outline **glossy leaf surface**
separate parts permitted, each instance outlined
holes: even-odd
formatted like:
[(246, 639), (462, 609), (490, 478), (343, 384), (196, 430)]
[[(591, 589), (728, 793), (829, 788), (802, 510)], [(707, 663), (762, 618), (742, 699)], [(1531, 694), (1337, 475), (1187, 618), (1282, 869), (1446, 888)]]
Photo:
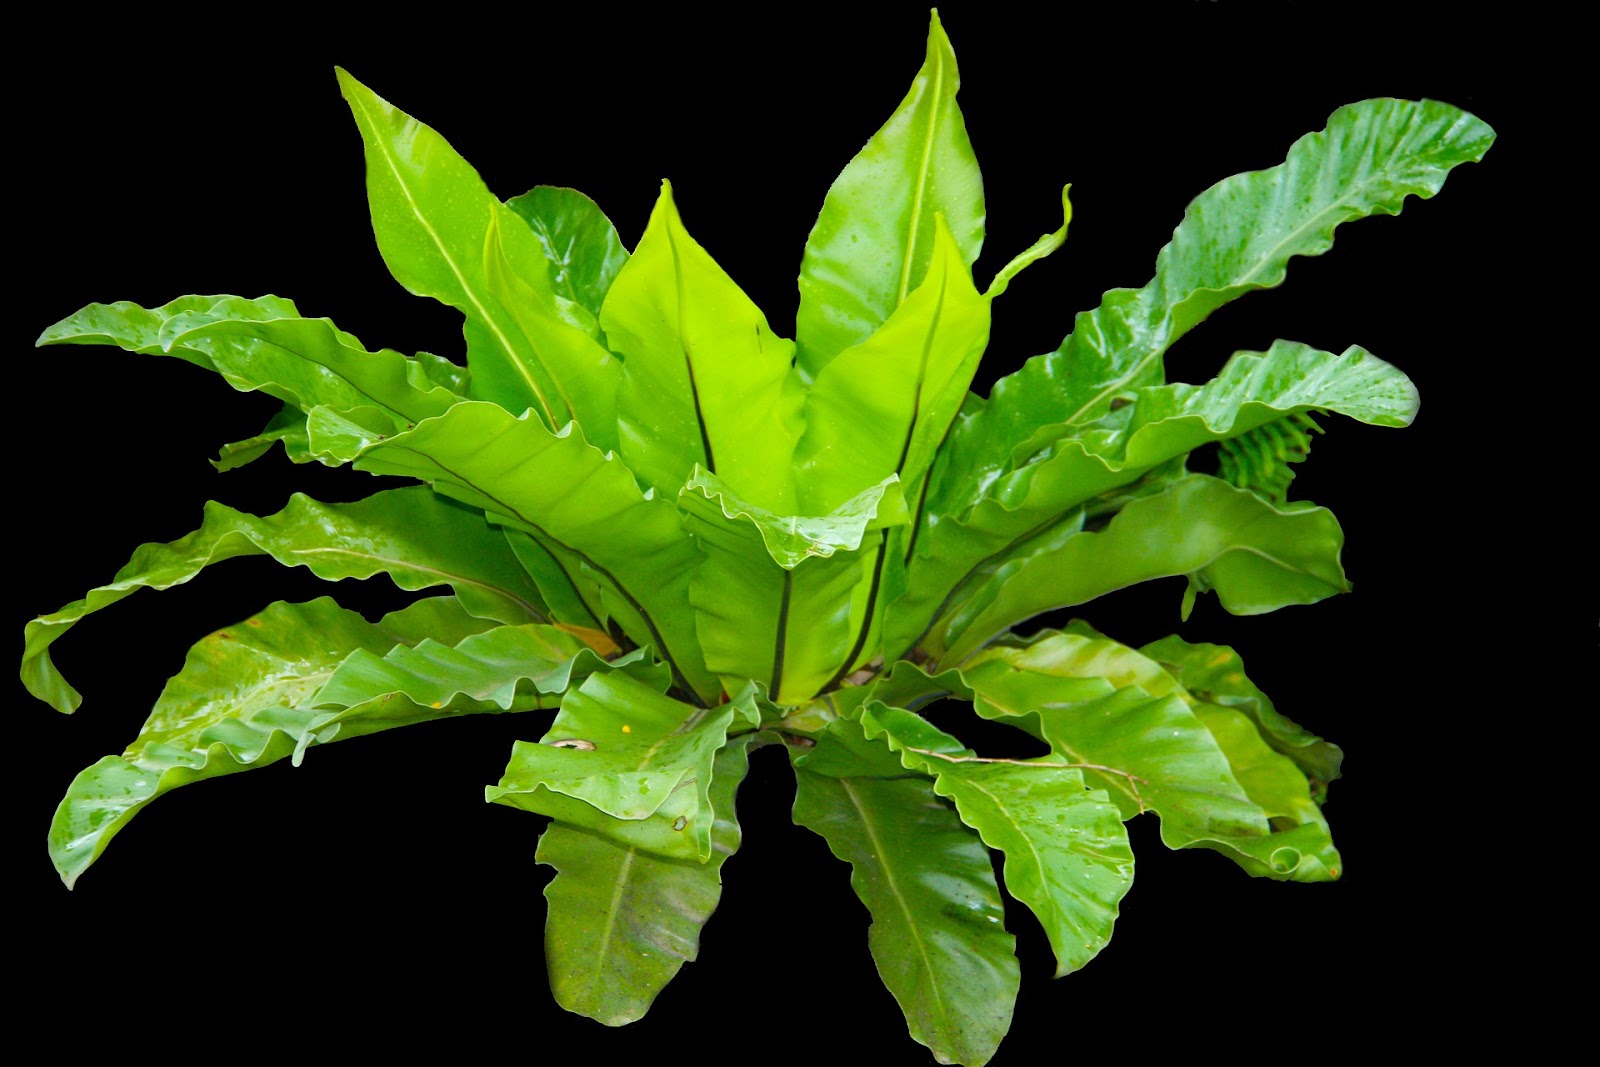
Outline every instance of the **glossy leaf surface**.
[(473, 614), (510, 623), (545, 621), (544, 606), (537, 590), (498, 532), (478, 513), (451, 503), (420, 487), (385, 491), (351, 504), (326, 505), (297, 493), (283, 511), (262, 518), (215, 503), (208, 504), (202, 526), (174, 543), (142, 545), (108, 584), (90, 590), (84, 598), (27, 624), (21, 677), (32, 693), (65, 713), (75, 710), (81, 698), (52, 665), (48, 648), (86, 615), (106, 607), (143, 588), (164, 589), (189, 581), (208, 565), (239, 556), (265, 554), (288, 566), (304, 566), (326, 581), (386, 574), (402, 589), (417, 590), (448, 584)]
[(1251, 493), (1206, 476), (1190, 475), (1158, 493), (1131, 501), (1101, 531), (1065, 531), (1062, 537), (1043, 536), (994, 571), (940, 629), (936, 627), (922, 647), (941, 650), (941, 662), (954, 665), (1001, 630), (1047, 610), (1083, 603), (1116, 589), (1160, 577), (1188, 575), (1191, 591), (1214, 591), (1226, 609), (1235, 614), (1259, 614), (1294, 604), (1314, 603), (1349, 588), (1339, 558), (1343, 537), (1336, 520), (1327, 510), (1309, 506), (1282, 511)]
[(623, 673), (592, 675), (582, 686), (567, 693), (552, 727), (537, 744), (518, 742), (500, 783), (486, 790), (486, 799), (552, 817), (570, 825), (604, 832), (612, 839), (666, 858), (705, 862), (711, 857), (713, 817), (710, 794), (715, 753), (722, 747), (737, 712), (732, 702), (715, 709), (697, 708), (663, 695), (656, 687)]
[(953, 432), (951, 447), (978, 486), (1026, 458), (1013, 454), (1045, 426), (1083, 427), (1101, 418), (1124, 392), (1163, 381), (1162, 354), (1180, 337), (1217, 308), (1250, 291), (1282, 284), (1290, 258), (1327, 252), (1338, 224), (1374, 214), (1398, 214), (1408, 195), (1426, 199), (1438, 192), (1452, 167), (1480, 159), (1494, 141), (1494, 131), (1475, 117), (1441, 102), (1370, 99), (1338, 109), (1325, 129), (1295, 141), (1283, 165), (1228, 177), (1196, 198), (1157, 259), (1155, 276), (1144, 288), (1110, 290), (1098, 309), (1078, 315), (1071, 334), (1056, 351), (1030, 360), (1022, 369), (998, 381), (985, 407)]
[(680, 683), (708, 699), (721, 689), (703, 665), (687, 593), (690, 571), (700, 558), (699, 550), (683, 534), (675, 507), (663, 498), (643, 494), (620, 459), (588, 445), (575, 426), (555, 435), (534, 418), (515, 418), (494, 404), (464, 403), (406, 433), (370, 445), (354, 464), (360, 469), (421, 479), (443, 494), (487, 511), (496, 519), (564, 549), (598, 576), (625, 631), (671, 664)]
[(867, 339), (922, 282), (933, 248), (936, 216), (942, 215), (968, 267), (977, 259), (983, 243), (985, 213), (981, 175), (955, 96), (960, 83), (954, 52), (935, 11), (929, 30), (926, 58), (902, 104), (834, 181), (806, 245), (800, 273), (800, 305), (797, 319), (798, 365), (803, 376), (814, 378), (838, 353)]
[(676, 494), (696, 464), (718, 475), (743, 496), (774, 511), (794, 514), (796, 498), (789, 465), (801, 429), (800, 410), (805, 398), (793, 366), (793, 343), (774, 334), (762, 313), (686, 230), (666, 182), (641, 242), (612, 285), (599, 317), (611, 347), (624, 357), (617, 407), (622, 458), (644, 483), (664, 494)]
[[(276, 603), (242, 623), (213, 633), (193, 646), (181, 671), (167, 685), (138, 736), (122, 755), (106, 757), (77, 774), (56, 811), (48, 837), (52, 859), (68, 887), (98, 858), (112, 838), (150, 801), (174, 788), (221, 775), (262, 767), (292, 755), (297, 760), (308, 746), (423, 721), (482, 711), (521, 710), (542, 704), (535, 692), (505, 708), (460, 697), (428, 707), (379, 688), (364, 694), (347, 687), (342, 695), (349, 705), (319, 708), (318, 692), (351, 653), (384, 654), (397, 644), (414, 644), (425, 638), (461, 641), (493, 625), (464, 613), (450, 598), (421, 602), (373, 624), (323, 598), (303, 604)], [(553, 661), (537, 667), (531, 661), (522, 668), (530, 672), (556, 669)]]
[[(798, 768), (794, 821), (824, 837), (834, 855), (852, 865), (851, 884), (873, 919), (867, 941), (881, 978), (899, 1003), (913, 1039), (929, 1047), (939, 1061), (981, 1065), (989, 1059), (1008, 1028), (1019, 983), (1013, 936), (1004, 929), (1002, 904), (987, 850), (980, 840), (934, 792), (925, 778), (829, 777)], [(860, 768), (869, 774), (878, 768), (866, 763)]]
[(735, 794), (748, 769), (749, 736), (732, 741), (716, 754), (710, 796), (714, 813), (709, 860), (673, 860), (614, 840), (603, 821), (597, 829), (582, 829), (560, 822), (551, 823), (541, 837), (535, 859), (558, 870), (546, 889), (545, 949), (552, 994), (564, 1008), (614, 1027), (642, 1018), (661, 989), (698, 953), (700, 931), (716, 907), (721, 896), (721, 866), (739, 847), (741, 835), (734, 808)]

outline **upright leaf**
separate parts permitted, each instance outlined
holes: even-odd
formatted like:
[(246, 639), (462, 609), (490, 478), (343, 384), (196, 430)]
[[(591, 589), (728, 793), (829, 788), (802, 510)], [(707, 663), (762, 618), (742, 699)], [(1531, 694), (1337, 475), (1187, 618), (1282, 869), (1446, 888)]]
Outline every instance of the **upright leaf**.
[(714, 475), (697, 469), (679, 500), (685, 526), (707, 558), (693, 572), (689, 591), (707, 667), (724, 678), (724, 688), (735, 692), (741, 679), (761, 680), (777, 703), (796, 704), (814, 695), (836, 674), (850, 647), (852, 617), (859, 623), (870, 572), (860, 550), (867, 531), (904, 520), (904, 505), (891, 478), (858, 495), (828, 517), (777, 516), (741, 499)]
[(559, 715), (539, 744), (517, 742), (500, 784), (486, 789), (486, 800), (546, 815), (573, 826), (605, 833), (612, 841), (663, 857), (704, 863), (711, 857), (713, 820), (711, 794), (714, 755), (722, 748), (737, 710), (731, 701), (715, 709), (697, 708), (664, 695), (651, 685), (623, 673), (593, 676), (563, 698)]
[(624, 357), (618, 403), (620, 450), (627, 464), (645, 483), (664, 493), (677, 493), (696, 464), (715, 473), (744, 497), (781, 514), (796, 513), (790, 463), (801, 428), (802, 387), (792, 367), (793, 343), (774, 334), (762, 313), (682, 226), (669, 183), (665, 183), (640, 243), (609, 289), (599, 320), (612, 348)]
[(546, 827), (534, 858), (558, 871), (544, 892), (547, 903), (545, 948), (551, 991), (562, 1007), (612, 1027), (640, 1019), (683, 964), (697, 958), (700, 932), (721, 896), (721, 866), (739, 847), (741, 834), (734, 807), (735, 792), (747, 772), (751, 734), (731, 741), (715, 755), (710, 797), (714, 813), (709, 861), (671, 859), (613, 840), (604, 821), (598, 829), (582, 829), (557, 821)]
[(201, 528), (175, 542), (143, 544), (108, 584), (91, 589), (83, 599), (27, 623), (21, 677), (31, 693), (63, 712), (75, 711), (81, 698), (54, 667), (47, 649), (85, 616), (144, 588), (164, 589), (187, 582), (212, 563), (240, 556), (265, 554), (288, 566), (304, 566), (326, 581), (386, 574), (399, 586), (410, 591), (449, 584), (472, 614), (511, 623), (546, 620), (541, 596), (500, 535), (479, 513), (439, 498), (423, 487), (388, 490), (351, 504), (326, 505), (296, 493), (282, 511), (267, 517), (252, 516), (214, 502), (207, 504)]
[(596, 319), (612, 282), (629, 257), (611, 221), (589, 197), (574, 189), (541, 185), (506, 202), (508, 207), (526, 221), (538, 241), (549, 269), (551, 285), (557, 296), (582, 308)]
[[(352, 653), (380, 656), (398, 645), (414, 645), (425, 638), (455, 644), (493, 626), (466, 613), (450, 598), (435, 598), (392, 613), (375, 625), (324, 597), (304, 604), (276, 603), (244, 622), (209, 635), (192, 648), (181, 671), (168, 683), (135, 741), (119, 756), (108, 756), (77, 774), (56, 811), (49, 834), (50, 855), (69, 888), (138, 812), (166, 791), (204, 779), (261, 767), (291, 755), (297, 760), (307, 747), (413, 723), (482, 711), (522, 710), (554, 702), (533, 689), (504, 705), (458, 696), (425, 705), (380, 687), (363, 692), (345, 685), (342, 698), (348, 705), (323, 704), (318, 693)], [(592, 670), (602, 662), (589, 651), (569, 646), (554, 651), (563, 661), (528, 659), (515, 668), (530, 677), (555, 671)]]
[(1002, 903), (987, 849), (922, 778), (831, 777), (798, 768), (793, 820), (823, 837), (834, 855), (852, 865), (852, 887), (873, 918), (867, 941), (881, 978), (904, 1012), (912, 1038), (931, 1049), (939, 1062), (980, 1065), (988, 1061), (1008, 1029), (1020, 978), (1013, 938), (1004, 928)]
[(837, 355), (817, 373), (805, 401), (806, 429), (794, 457), (801, 486), (801, 504), (811, 514), (825, 514), (869, 486), (895, 475), (909, 488), (917, 487), (950, 423), (961, 405), (988, 338), (991, 303), (977, 292), (950, 231), (939, 221), (933, 229), (927, 269), (921, 282), (870, 337)]
[(675, 507), (665, 499), (642, 493), (622, 459), (592, 447), (575, 427), (553, 434), (536, 420), (515, 418), (495, 405), (467, 402), (398, 436), (371, 444), (355, 463), (359, 469), (421, 479), (441, 493), (486, 510), (497, 520), (532, 534), (591, 569), (609, 595), (608, 608), (637, 643), (649, 645), (672, 666), (680, 685), (704, 699), (713, 699), (721, 688), (704, 666), (688, 596), (689, 574), (701, 556), (691, 539), (684, 536)]
[(1101, 418), (1124, 392), (1163, 381), (1162, 354), (1182, 335), (1222, 305), (1250, 291), (1281, 284), (1290, 258), (1327, 252), (1339, 223), (1375, 214), (1398, 214), (1407, 196), (1432, 197), (1455, 165), (1480, 159), (1494, 141), (1494, 131), (1475, 117), (1441, 102), (1372, 99), (1338, 109), (1323, 131), (1300, 138), (1280, 166), (1226, 178), (1196, 198), (1157, 259), (1155, 277), (1143, 288), (1110, 290), (1098, 309), (1078, 315), (1072, 332), (1056, 351), (1030, 360), (1022, 369), (997, 381), (986, 406), (953, 430), (951, 447), (961, 469), (976, 472), (976, 485), (1024, 460), (1013, 452), (1026, 445), (1041, 426), (1081, 427)]
[(341, 69), (337, 75), (362, 136), (367, 160), (367, 184), (374, 229), (383, 258), (397, 280), (415, 294), (432, 297), (463, 312), (474, 396), (499, 404), (518, 415), (531, 407), (554, 430), (576, 417), (598, 441), (608, 436), (614, 362), (582, 329), (562, 320), (543, 253), (531, 229), (487, 189), (479, 175), (437, 132), (394, 107)]
[(836, 355), (868, 339), (923, 281), (933, 251), (936, 215), (943, 216), (968, 268), (977, 259), (983, 242), (985, 214), (981, 176), (955, 97), (960, 83), (955, 56), (936, 11), (931, 17), (926, 58), (903, 102), (832, 184), (806, 245), (799, 278), (800, 304), (797, 318), (798, 368), (807, 379), (815, 378)]

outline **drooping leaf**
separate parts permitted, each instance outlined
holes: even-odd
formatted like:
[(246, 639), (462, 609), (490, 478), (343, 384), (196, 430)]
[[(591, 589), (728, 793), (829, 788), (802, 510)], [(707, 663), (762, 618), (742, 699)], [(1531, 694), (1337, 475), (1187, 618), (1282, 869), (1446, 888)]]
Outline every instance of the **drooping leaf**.
[(383, 491), (356, 503), (327, 505), (297, 493), (283, 510), (266, 518), (247, 514), (214, 502), (207, 504), (201, 528), (175, 542), (143, 544), (110, 582), (89, 591), (84, 598), (27, 624), (21, 677), (31, 693), (63, 712), (75, 711), (81, 696), (61, 676), (50, 659), (48, 648), (84, 616), (112, 604), (142, 588), (165, 589), (189, 581), (208, 565), (239, 556), (265, 554), (288, 566), (304, 566), (326, 581), (386, 574), (402, 589), (415, 590), (448, 584), (473, 614), (509, 623), (545, 621), (545, 609), (538, 592), (497, 530), (478, 513), (440, 498), (422, 487)]
[[(1286, 759), (1243, 736), (1238, 724), (1251, 728), (1244, 715), (1198, 701), (1154, 661), (1128, 647), (1102, 637), (1048, 631), (1021, 644), (984, 650), (962, 669), (980, 715), (1013, 723), (1051, 744), (1052, 757), (1080, 764), (1089, 782), (1106, 790), (1127, 819), (1149, 809), (1160, 817), (1162, 841), (1171, 848), (1208, 847), (1224, 853), (1254, 874), (1312, 882), (1337, 876), (1338, 864), (1323, 819), (1310, 797), (1305, 777)], [(1315, 825), (1285, 837), (1273, 820)], [(1304, 853), (1305, 866), (1290, 853)]]
[(1143, 288), (1110, 290), (1098, 309), (1078, 315), (1072, 332), (1056, 351), (1030, 360), (1022, 369), (999, 380), (983, 410), (954, 428), (950, 448), (979, 487), (1027, 457), (1014, 455), (1044, 426), (1079, 427), (1098, 421), (1127, 391), (1163, 382), (1162, 354), (1182, 335), (1222, 305), (1250, 291), (1281, 284), (1290, 258), (1327, 252), (1339, 223), (1375, 214), (1398, 214), (1407, 195), (1427, 199), (1439, 190), (1452, 167), (1480, 159), (1494, 141), (1494, 132), (1478, 118), (1441, 102), (1373, 99), (1342, 107), (1332, 115), (1327, 128), (1294, 142), (1283, 165), (1227, 178), (1200, 195), (1189, 206), (1170, 243), (1158, 254), (1155, 277)]
[(1187, 642), (1174, 635), (1141, 647), (1141, 653), (1157, 662), (1199, 701), (1228, 708), (1242, 714), (1254, 722), (1268, 746), (1290, 759), (1309, 777), (1314, 799), (1321, 803), (1328, 784), (1339, 777), (1343, 751), (1277, 712), (1271, 700), (1246, 677), (1240, 655), (1228, 646)]
[(111, 345), (136, 354), (178, 357), (208, 370), (217, 370), (203, 353), (168, 343), (168, 324), (181, 316), (192, 327), (206, 321), (230, 317), (253, 319), (295, 318), (300, 314), (292, 302), (275, 296), (266, 296), (253, 300), (224, 294), (182, 296), (162, 306), (147, 309), (133, 302), (125, 301), (108, 304), (92, 303), (46, 329), (35, 342), (39, 346), (63, 344)]
[(910, 491), (919, 485), (950, 422), (958, 412), (989, 336), (990, 302), (977, 292), (957, 245), (943, 221), (935, 221), (925, 276), (870, 337), (841, 352), (817, 373), (805, 400), (805, 433), (794, 455), (803, 507), (811, 514), (826, 514), (867, 487), (895, 475)]
[(936, 215), (942, 215), (968, 268), (977, 259), (983, 243), (985, 214), (981, 175), (955, 97), (960, 83), (954, 54), (936, 11), (931, 18), (926, 58), (902, 104), (834, 181), (806, 244), (799, 280), (801, 298), (797, 318), (798, 368), (811, 380), (839, 353), (866, 340), (923, 281), (933, 251)]
[(529, 192), (507, 201), (507, 206), (528, 223), (546, 259), (552, 288), (557, 296), (576, 304), (597, 319), (607, 291), (629, 256), (611, 222), (593, 200), (575, 189), (538, 185)]
[(870, 572), (860, 549), (868, 530), (904, 521), (905, 507), (892, 476), (844, 504), (830, 516), (810, 517), (776, 515), (743, 500), (713, 474), (697, 469), (680, 499), (686, 530), (692, 533), (706, 557), (692, 576), (689, 591), (707, 667), (723, 677), (725, 687), (732, 691), (740, 678), (760, 680), (778, 703), (795, 704), (815, 695), (840, 670), (853, 636), (852, 617), (859, 623)]
[(738, 713), (732, 701), (713, 709), (697, 708), (667, 696), (650, 684), (621, 672), (592, 676), (581, 686), (566, 693), (555, 721), (539, 743), (517, 742), (500, 783), (485, 790), (488, 801), (547, 815), (572, 826), (603, 832), (614, 842), (667, 858), (706, 862), (712, 854), (712, 809), (710, 795), (715, 754), (726, 742), (728, 728)]
[[(421, 721), (502, 708), (461, 697), (436, 707), (420, 705), (394, 693), (375, 692), (364, 698), (347, 689), (350, 707), (318, 709), (317, 693), (349, 655), (359, 650), (379, 656), (398, 644), (415, 644), (425, 637), (454, 643), (494, 625), (465, 613), (452, 598), (427, 599), (373, 623), (323, 597), (304, 604), (275, 603), (251, 619), (208, 635), (192, 648), (181, 671), (169, 681), (137, 738), (120, 756), (107, 756), (78, 774), (55, 812), (49, 835), (51, 857), (68, 888), (98, 858), (112, 838), (149, 802), (174, 788), (216, 776), (262, 767), (320, 744)], [(510, 706), (517, 710), (540, 706), (538, 693)], [(524, 668), (532, 674), (555, 667), (529, 662)], [(584, 650), (591, 669), (602, 661)]]
[(1281, 510), (1251, 493), (1207, 476), (1191, 474), (1158, 493), (1128, 502), (1102, 531), (1072, 531), (1040, 537), (996, 569), (952, 612), (947, 623), (937, 623), (921, 646), (947, 664), (956, 664), (998, 632), (1047, 610), (1083, 603), (1114, 590), (1160, 577), (1188, 575), (1191, 592), (1214, 590), (1225, 608), (1234, 614), (1259, 614), (1293, 604), (1313, 603), (1349, 588), (1339, 558), (1344, 536), (1328, 510), (1310, 506)]
[(337, 77), (365, 143), (369, 200), (379, 249), (393, 276), (409, 290), (459, 309), (466, 317), (465, 330), (474, 397), (497, 403), (518, 415), (532, 407), (552, 430), (576, 418), (597, 441), (607, 438), (612, 395), (605, 383), (615, 378), (615, 362), (579, 327), (566, 322), (559, 313), (543, 251), (529, 226), (490, 192), (474, 169), (434, 130), (402, 112), (341, 69)]
[(797, 513), (790, 461), (801, 430), (802, 387), (793, 367), (793, 343), (775, 334), (761, 311), (683, 227), (669, 184), (665, 182), (639, 246), (613, 282), (600, 313), (600, 323), (613, 349), (624, 357), (618, 403), (620, 450), (631, 471), (663, 494), (676, 494), (697, 464), (715, 473), (745, 498), (781, 514)]
[(882, 980), (901, 1007), (913, 1039), (930, 1048), (939, 1062), (981, 1065), (989, 1060), (1008, 1028), (1019, 983), (1014, 937), (1003, 926), (1003, 909), (991, 862), (982, 842), (933, 791), (932, 783), (921, 777), (824, 776), (798, 767), (793, 820), (823, 837), (834, 855), (852, 865), (852, 887), (873, 918), (867, 941)]
[(1103, 790), (1087, 788), (1083, 769), (1062, 763), (1059, 753), (1045, 760), (985, 760), (911, 711), (873, 703), (864, 708), (859, 724), (848, 724), (897, 753), (904, 766), (935, 776), (935, 793), (952, 799), (963, 822), (977, 830), (986, 844), (1003, 852), (1006, 889), (1036, 913), (1057, 956), (1057, 978), (1082, 967), (1106, 945), (1133, 875), (1133, 857), (1119, 813)]
[(539, 842), (535, 860), (558, 870), (546, 889), (545, 951), (552, 994), (565, 1009), (614, 1027), (642, 1018), (657, 995), (685, 963), (697, 958), (700, 932), (721, 899), (721, 864), (739, 848), (741, 834), (735, 813), (735, 793), (747, 770), (751, 735), (731, 740), (715, 755), (710, 796), (714, 813), (709, 860), (672, 860), (613, 840), (603, 822), (599, 829), (582, 829), (557, 821), (546, 828)]
[(391, 439), (371, 443), (354, 464), (360, 470), (422, 479), (440, 493), (488, 511), (495, 520), (536, 535), (540, 541), (578, 559), (603, 582), (608, 610), (638, 644), (648, 644), (671, 665), (680, 685), (710, 701), (721, 687), (704, 666), (688, 596), (689, 574), (701, 554), (682, 530), (676, 509), (666, 499), (642, 493), (620, 458), (592, 447), (575, 426), (553, 434), (536, 419), (516, 418), (494, 404), (466, 402)]

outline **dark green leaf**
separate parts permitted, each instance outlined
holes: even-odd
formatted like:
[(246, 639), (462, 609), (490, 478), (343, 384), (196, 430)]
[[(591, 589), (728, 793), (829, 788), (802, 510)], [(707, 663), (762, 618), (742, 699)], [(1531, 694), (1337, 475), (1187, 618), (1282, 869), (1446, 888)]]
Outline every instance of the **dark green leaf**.
[(544, 254), (549, 269), (551, 286), (556, 295), (584, 309), (597, 319), (604, 299), (617, 273), (629, 258), (611, 221), (591, 199), (575, 189), (539, 185), (532, 190), (507, 202), (507, 206), (528, 223)]

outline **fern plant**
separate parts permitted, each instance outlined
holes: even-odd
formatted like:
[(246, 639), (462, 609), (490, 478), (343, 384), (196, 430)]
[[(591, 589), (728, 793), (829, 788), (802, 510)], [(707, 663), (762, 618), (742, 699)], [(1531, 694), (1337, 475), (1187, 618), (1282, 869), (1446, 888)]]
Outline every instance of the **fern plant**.
[[(1240, 615), (1314, 602), (1345, 589), (1338, 522), (1287, 492), (1321, 413), (1403, 427), (1417, 400), (1404, 374), (1358, 347), (1334, 354), (1290, 341), (1238, 355), (1204, 385), (1165, 382), (1162, 353), (1232, 298), (1281, 283), (1289, 259), (1327, 250), (1336, 225), (1434, 195), (1452, 166), (1481, 158), (1494, 133), (1476, 118), (1436, 101), (1367, 100), (1341, 109), (1276, 167), (1227, 179), (1195, 199), (1145, 288), (1114, 290), (1052, 351), (1000, 380), (987, 399), (969, 392), (996, 302), (1019, 271), (1062, 246), (1071, 213), (979, 288), (972, 275), (985, 228), (982, 183), (956, 100), (956, 59), (935, 16), (924, 63), (903, 102), (833, 184), (804, 249), (795, 340), (784, 339), (684, 227), (668, 185), (631, 254), (599, 208), (577, 191), (544, 186), (502, 203), (444, 139), (341, 71), (340, 83), (364, 140), (374, 233), (395, 279), (464, 313), (466, 362), (366, 348), (353, 336), (277, 297), (186, 296), (160, 307), (93, 304), (45, 331), (40, 344), (101, 344), (185, 360), (283, 402), (279, 416), (217, 457), (230, 470), (282, 448), (289, 458), (413, 480), (349, 505), (298, 497), (262, 517), (213, 504), (189, 537), (141, 547), (112, 581), (27, 627), (22, 676), (31, 693), (69, 713), (80, 699), (50, 661), (49, 646), (82, 618), (141, 588), (168, 588), (231, 556), (262, 554), (330, 580), (384, 574), (403, 590), (449, 589), (372, 621), (329, 600), (275, 604), (198, 642), (128, 749), (86, 768), (70, 785), (50, 829), (51, 858), (69, 887), (143, 806), (168, 790), (395, 726), (471, 714), (555, 710), (539, 740), (519, 743), (488, 800), (549, 817), (537, 857), (558, 872), (546, 892), (549, 984), (562, 1006), (612, 1025), (637, 1019), (695, 949), (740, 838), (733, 800), (756, 748), (783, 747), (795, 772), (795, 820), (824, 837), (873, 916), (869, 947), (915, 1038), (944, 1062), (985, 1063), (1007, 1030), (1020, 976), (990, 850), (1003, 856), (1005, 888), (1041, 922), (1065, 975), (1105, 946), (1134, 867), (1124, 822), (1151, 813), (1167, 846), (1217, 849), (1254, 875), (1297, 882), (1338, 879), (1342, 865), (1320, 808), (1342, 753), (1277, 712), (1230, 649), (1169, 638), (1135, 649), (1080, 624), (1023, 635), (1029, 619), (1155, 577), (1186, 576), (1185, 612), (1205, 592)], [(984, 756), (918, 712), (949, 697), (1049, 745), (1038, 759)], [(1192, 451), (1218, 444), (1218, 474), (1191, 471)]]

